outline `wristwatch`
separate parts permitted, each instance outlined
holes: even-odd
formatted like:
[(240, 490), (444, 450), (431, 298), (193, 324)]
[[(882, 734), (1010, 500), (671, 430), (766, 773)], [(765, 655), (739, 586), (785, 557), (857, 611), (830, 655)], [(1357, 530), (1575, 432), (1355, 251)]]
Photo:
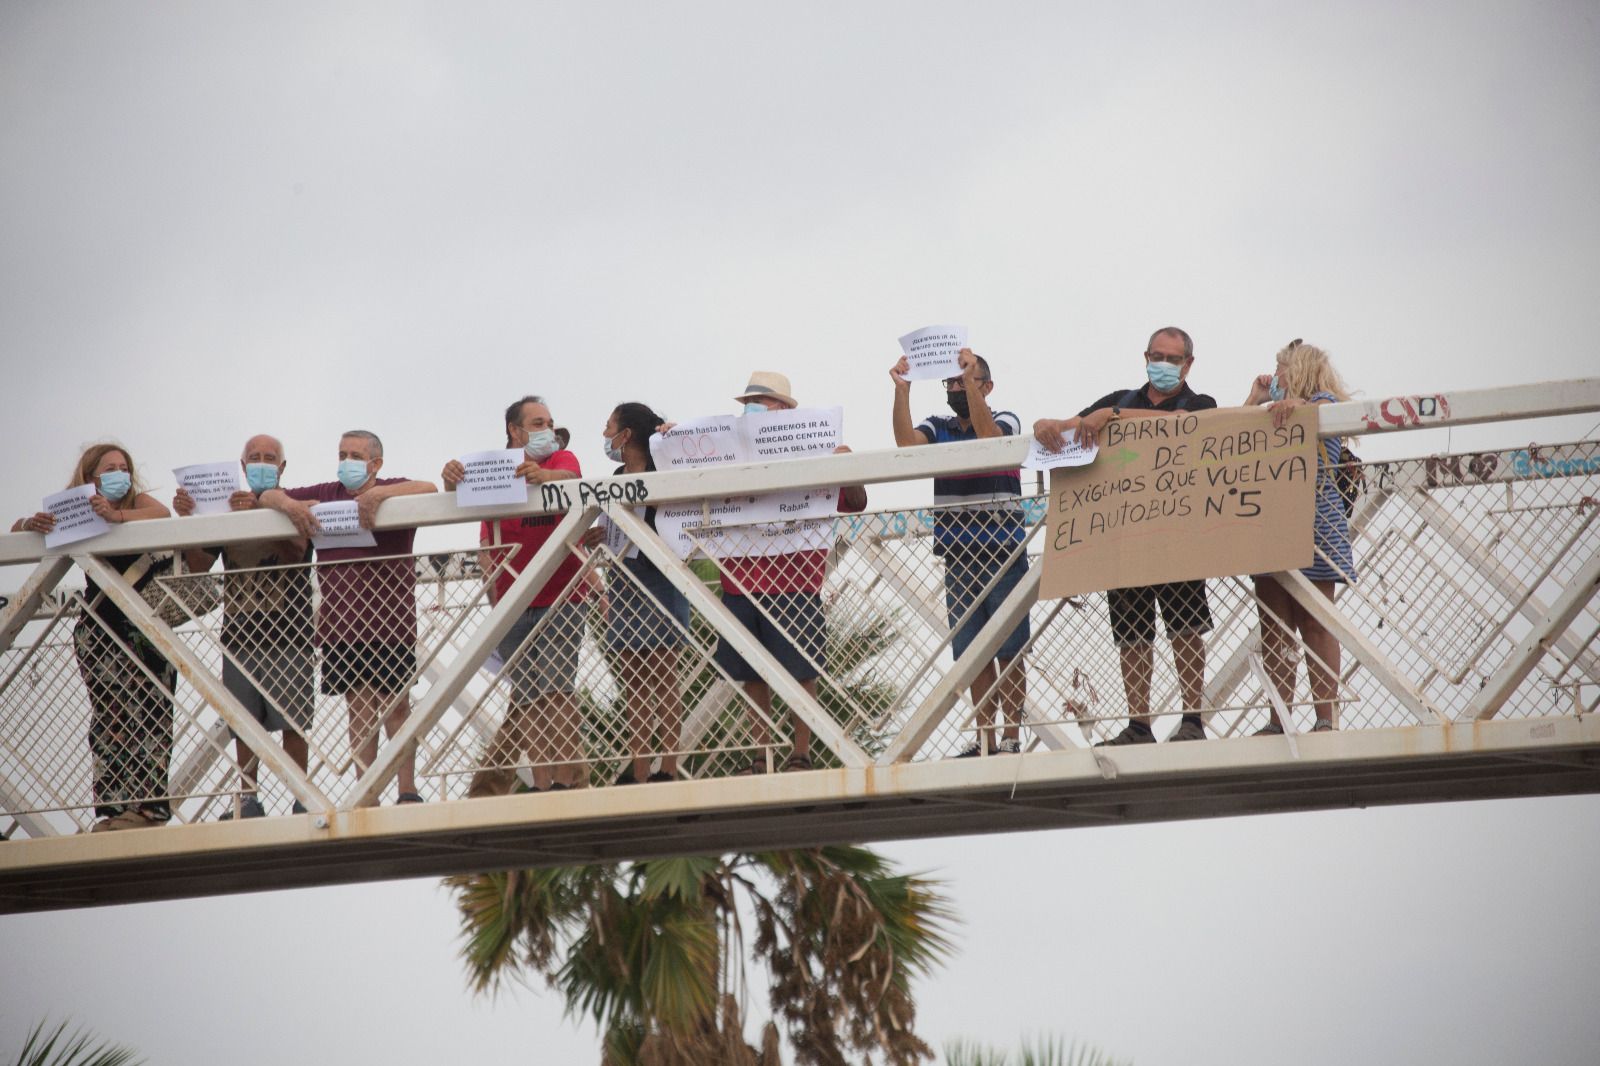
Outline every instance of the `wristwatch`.
[(1121, 418), (1121, 407), (1114, 405), (1110, 409), (1111, 413), (1111, 417), (1113, 420)]

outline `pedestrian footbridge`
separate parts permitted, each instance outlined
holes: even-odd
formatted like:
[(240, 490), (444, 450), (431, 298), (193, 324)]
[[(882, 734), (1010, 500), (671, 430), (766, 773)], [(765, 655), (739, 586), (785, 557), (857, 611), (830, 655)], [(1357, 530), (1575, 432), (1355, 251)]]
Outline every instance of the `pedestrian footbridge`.
[[(1123, 666), (1110, 635), (1105, 594), (1038, 601), (1045, 488), (981, 506), (1019, 511), (1024, 539), (995, 545), (975, 581), (992, 588), (1019, 559), (1027, 569), (961, 655), (952, 655), (946, 560), (935, 551), (935, 531), (973, 516), (927, 505), (930, 477), (1015, 467), (1027, 444), (1010, 439), (568, 483), (516, 507), (460, 508), (450, 495), (393, 499), (379, 510), (380, 527), (441, 527), (442, 549), (396, 559), (355, 579), (318, 566), (167, 569), (163, 555), (289, 536), (288, 520), (267, 511), (136, 523), (48, 554), (35, 534), (0, 535), (0, 564), (34, 567), (0, 613), (0, 911), (15, 912), (525, 866), (602, 862), (662, 855), (1389, 804), (1600, 792), (1600, 439), (1365, 462), (1350, 520), (1359, 579), (1331, 604), (1298, 574), (1281, 575), (1294, 601), (1338, 639), (1336, 731), (1315, 733), (1304, 665), (1289, 701), (1272, 684), (1250, 577), (1210, 579), (1202, 706), (1206, 740), (1094, 748), (1127, 724)], [(410, 714), (366, 766), (352, 758), (348, 701), (266, 676), (317, 644), (316, 619), (339, 589), (372, 618), (406, 612), (395, 638), (415, 643), (415, 662), (402, 664)], [(1519, 423), (1506, 439), (1523, 439), (1537, 417), (1600, 411), (1600, 379), (1337, 404), (1319, 409), (1322, 435), (1374, 437), (1452, 425)], [(699, 501), (843, 485), (869, 485), (869, 510), (800, 524), (687, 525), (694, 553), (684, 562), (657, 531), (666, 512)], [(818, 580), (825, 639), (805, 596), (761, 600), (760, 622), (791, 634), (798, 650), (786, 666), (751, 638), (719, 595), (776, 544), (789, 553), (758, 567), (784, 590)], [(223, 684), (224, 665), (257, 683), (308, 752), (304, 770)], [(549, 544), (522, 560), (515, 544), (478, 545), (481, 519), (544, 515), (556, 524)], [(1181, 685), (1163, 636), (1148, 679), (1158, 738), (1178, 725)], [(686, 623), (639, 607), (652, 598), (632, 558), (651, 560), (689, 603)], [(165, 826), (92, 834), (97, 805), (171, 811)], [(561, 593), (516, 648), (496, 653), (534, 591), (554, 581)], [(740, 652), (775, 697), (770, 712), (712, 654), (719, 639)], [(1005, 734), (984, 728), (990, 705), (1021, 706), (1020, 754), (987, 752)], [(996, 678), (985, 670), (1024, 617), (1030, 634)], [(413, 760), (422, 803), (396, 804), (396, 777)], [(797, 723), (811, 732), (810, 769), (790, 767)], [(1253, 736), (1275, 710), (1291, 726), (1282, 736)], [(667, 781), (622, 784), (636, 760)], [(518, 575), (496, 606), (487, 590), (501, 573)], [(252, 790), (267, 816), (234, 817)], [(472, 798), (497, 776), (519, 791)], [(605, 536), (584, 547), (584, 533), (604, 517)], [(100, 588), (98, 604), (84, 594), (79, 571)], [(989, 685), (983, 712), (973, 704), (973, 686)], [(957, 589), (957, 608), (987, 590)]]

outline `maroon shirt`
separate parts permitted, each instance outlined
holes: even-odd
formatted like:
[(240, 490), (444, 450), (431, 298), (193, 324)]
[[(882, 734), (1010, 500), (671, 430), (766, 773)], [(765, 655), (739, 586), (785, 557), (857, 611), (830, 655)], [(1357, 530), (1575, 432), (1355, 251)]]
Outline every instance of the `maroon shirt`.
[[(373, 643), (416, 645), (417, 623), (415, 596), (414, 528), (373, 530), (376, 543), (371, 547), (343, 547), (317, 551), (319, 589), (321, 597), (316, 622), (318, 644)], [(290, 498), (311, 504), (356, 500), (338, 480), (284, 491)], [(404, 478), (380, 478), (374, 483), (379, 486), (404, 483)], [(369, 562), (349, 561), (399, 555), (405, 557)]]

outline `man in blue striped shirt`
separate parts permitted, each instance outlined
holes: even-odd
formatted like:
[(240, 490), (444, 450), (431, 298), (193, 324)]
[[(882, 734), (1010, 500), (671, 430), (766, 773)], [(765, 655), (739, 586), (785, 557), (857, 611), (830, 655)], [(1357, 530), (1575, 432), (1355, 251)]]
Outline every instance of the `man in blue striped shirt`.
[[(935, 477), (934, 553), (943, 559), (947, 617), (953, 633), (952, 652), (958, 659), (1026, 573), (1027, 561), (1023, 547), (1025, 524), (1020, 505), (1020, 471), (1015, 469)], [(964, 348), (958, 357), (962, 375), (944, 380), (946, 399), (954, 415), (932, 415), (914, 426), (910, 417), (908, 362), (903, 356), (890, 372), (894, 387), (893, 425), (897, 446), (905, 447), (1019, 435), (1021, 423), (1012, 411), (991, 411), (986, 399), (994, 386), (987, 361)], [(974, 679), (971, 690), (981, 737), (990, 753), (1020, 753), (1020, 725), (1027, 690), (1023, 664), (1007, 672), (1030, 638), (1026, 613), (1004, 640), (997, 654)], [(996, 704), (1004, 709), (1006, 723), (998, 746), (993, 738)], [(972, 757), (981, 753), (976, 742), (957, 757)], [(995, 692), (997, 675), (1005, 677)]]

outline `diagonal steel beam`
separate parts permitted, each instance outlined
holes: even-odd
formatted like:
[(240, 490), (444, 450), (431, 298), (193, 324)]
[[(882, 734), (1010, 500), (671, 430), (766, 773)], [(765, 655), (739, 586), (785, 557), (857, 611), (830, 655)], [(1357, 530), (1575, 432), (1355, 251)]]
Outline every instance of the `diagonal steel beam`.
[(376, 805), (381, 791), (397, 771), (405, 750), (438, 722), (525, 609), (534, 592), (552, 578), (574, 546), (600, 513), (598, 505), (571, 508), (478, 627), (467, 636), (461, 650), (412, 710), (402, 727), (380, 750), (373, 764), (356, 780), (349, 806), (360, 807)]
[(70, 556), (54, 556), (45, 558), (38, 563), (16, 596), (0, 613), (0, 653), (7, 652), (25, 624), (32, 619), (42, 600), (53, 590), (72, 565)]
[(727, 640), (766, 681), (774, 693), (783, 699), (790, 709), (809, 725), (815, 737), (837, 755), (845, 767), (865, 767), (872, 760), (843, 730), (836, 719), (809, 694), (728, 610), (689, 567), (670, 550), (649, 525), (630, 508), (616, 507), (610, 513), (610, 519), (625, 532), (633, 544), (671, 580), (723, 639)]
[(332, 802), (271, 736), (225, 687), (219, 677), (212, 674), (187, 645), (162, 621), (118, 571), (97, 556), (82, 554), (72, 557), (86, 575), (92, 578), (102, 591), (154, 645), (260, 760), (310, 810), (332, 809)]
[(1360, 631), (1350, 620), (1299, 571), (1287, 571), (1273, 574), (1296, 601), (1360, 661), (1363, 666), (1420, 722), (1427, 724), (1444, 724), (1448, 719), (1400, 670), (1385, 654)]
[(1024, 576), (973, 640), (964, 653), (934, 687), (884, 751), (879, 761), (881, 765), (908, 761), (917, 754), (975, 678), (992, 660), (1014, 627), (1018, 625), (1037, 600), (1041, 566), (1029, 565)]
[(1551, 647), (1555, 640), (1600, 589), (1600, 552), (1596, 552), (1566, 587), (1545, 616), (1518, 643), (1514, 651), (1476, 695), (1459, 717), (1464, 720), (1485, 719), (1493, 717)]

